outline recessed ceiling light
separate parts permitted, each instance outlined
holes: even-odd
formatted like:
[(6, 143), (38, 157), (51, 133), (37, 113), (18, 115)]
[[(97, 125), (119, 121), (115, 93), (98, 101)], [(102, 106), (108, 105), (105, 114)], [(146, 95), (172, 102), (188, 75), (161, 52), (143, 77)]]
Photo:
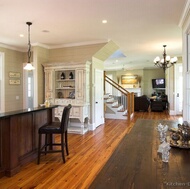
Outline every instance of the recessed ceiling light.
[(24, 37), (24, 34), (21, 34), (18, 36), (23, 37)]
[(49, 30), (42, 30), (42, 32), (47, 33), (49, 33)]
[(107, 20), (102, 20), (102, 23), (105, 24), (107, 23)]

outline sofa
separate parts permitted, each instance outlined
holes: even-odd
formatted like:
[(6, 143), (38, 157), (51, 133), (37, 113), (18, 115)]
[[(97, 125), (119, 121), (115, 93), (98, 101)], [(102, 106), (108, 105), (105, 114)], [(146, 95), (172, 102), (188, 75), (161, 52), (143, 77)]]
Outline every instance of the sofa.
[(134, 111), (148, 111), (149, 109), (150, 103), (150, 99), (145, 95), (137, 97), (134, 98)]

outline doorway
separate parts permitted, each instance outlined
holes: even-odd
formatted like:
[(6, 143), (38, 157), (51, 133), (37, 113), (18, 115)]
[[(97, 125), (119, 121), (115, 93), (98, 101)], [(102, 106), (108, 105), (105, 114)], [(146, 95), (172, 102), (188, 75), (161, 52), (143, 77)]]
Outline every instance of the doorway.
[(183, 68), (182, 64), (176, 64), (175, 67), (175, 94), (176, 114), (178, 115), (182, 115), (183, 107)]
[(23, 95), (24, 95), (23, 99), (24, 99), (23, 105), (24, 107), (22, 108), (33, 108), (34, 106), (34, 80), (33, 71), (24, 71), (23, 78), (23, 88), (24, 88), (23, 92), (24, 90)]
[(95, 98), (95, 127), (99, 127), (98, 126), (104, 123), (104, 111), (103, 94), (103, 70), (101, 70), (95, 69), (95, 96), (94, 94)]

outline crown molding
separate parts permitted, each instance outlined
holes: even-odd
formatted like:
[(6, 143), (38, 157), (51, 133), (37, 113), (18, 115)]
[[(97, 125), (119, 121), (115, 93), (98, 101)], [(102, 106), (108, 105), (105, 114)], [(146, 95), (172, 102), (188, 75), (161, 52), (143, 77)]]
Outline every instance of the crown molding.
[(34, 43), (30, 44), (33, 46), (31, 47), (37, 46), (42, 47), (48, 49), (50, 49), (50, 46), (40, 43), (36, 42), (38, 43)]
[(26, 49), (23, 49), (11, 46), (1, 43), (0, 42), (0, 47), (8, 49), (17, 51), (22, 52), (26, 52)]
[[(97, 40), (95, 41), (82, 42), (78, 43), (72, 43), (64, 44), (60, 45), (50, 46), (40, 43), (36, 42), (38, 43), (32, 43), (31, 46), (33, 47), (37, 46), (42, 47), (48, 49), (55, 49), (60, 48), (71, 47), (78, 46), (93, 45), (97, 44), (106, 43), (110, 41), (108, 40)], [(0, 42), (0, 47), (6, 48), (11, 50), (15, 50), (21, 52), (26, 52), (27, 50), (27, 48), (19, 48), (11, 46), (1, 43)]]
[(184, 23), (185, 23), (186, 19), (188, 16), (188, 15), (190, 8), (190, 0), (187, 0), (186, 4), (182, 13), (181, 18), (179, 22), (178, 26), (182, 28)]
[(68, 47), (80, 46), (91, 45), (105, 43), (109, 42), (109, 40), (94, 40), (96, 41), (91, 41), (76, 43), (71, 43), (59, 45), (50, 46), (50, 50), (51, 49), (63, 48)]

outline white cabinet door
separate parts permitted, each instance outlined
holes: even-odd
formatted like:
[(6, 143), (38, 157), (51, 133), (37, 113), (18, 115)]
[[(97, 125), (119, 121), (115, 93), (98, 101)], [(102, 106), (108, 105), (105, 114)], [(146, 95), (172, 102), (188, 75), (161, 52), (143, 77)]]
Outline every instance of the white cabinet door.
[(72, 107), (71, 111), (71, 115), (70, 116), (74, 118), (80, 118), (81, 116), (81, 107)]
[(182, 115), (183, 107), (183, 71), (182, 73), (183, 69), (182, 64), (176, 64), (175, 67), (175, 78), (176, 76), (175, 83), (175, 87), (176, 87), (175, 91), (176, 95), (175, 93), (176, 99), (175, 99), (176, 101), (176, 114), (178, 115)]
[(84, 100), (84, 83), (85, 79), (84, 76), (85, 78), (84, 74), (84, 70), (82, 69), (77, 69), (76, 72), (76, 80), (75, 78), (76, 82), (76, 93), (75, 95), (76, 99), (80, 100)]
[(53, 75), (53, 70), (46, 70), (45, 73), (45, 96), (46, 100), (48, 98), (53, 98), (53, 87), (54, 87), (53, 83), (53, 79), (54, 73)]
[(103, 95), (103, 71), (101, 70), (97, 70), (96, 68), (95, 73), (95, 96), (94, 94), (95, 98), (95, 112), (94, 110), (95, 116), (95, 126), (97, 127), (102, 124), (104, 123), (104, 115), (103, 108), (104, 110)]

